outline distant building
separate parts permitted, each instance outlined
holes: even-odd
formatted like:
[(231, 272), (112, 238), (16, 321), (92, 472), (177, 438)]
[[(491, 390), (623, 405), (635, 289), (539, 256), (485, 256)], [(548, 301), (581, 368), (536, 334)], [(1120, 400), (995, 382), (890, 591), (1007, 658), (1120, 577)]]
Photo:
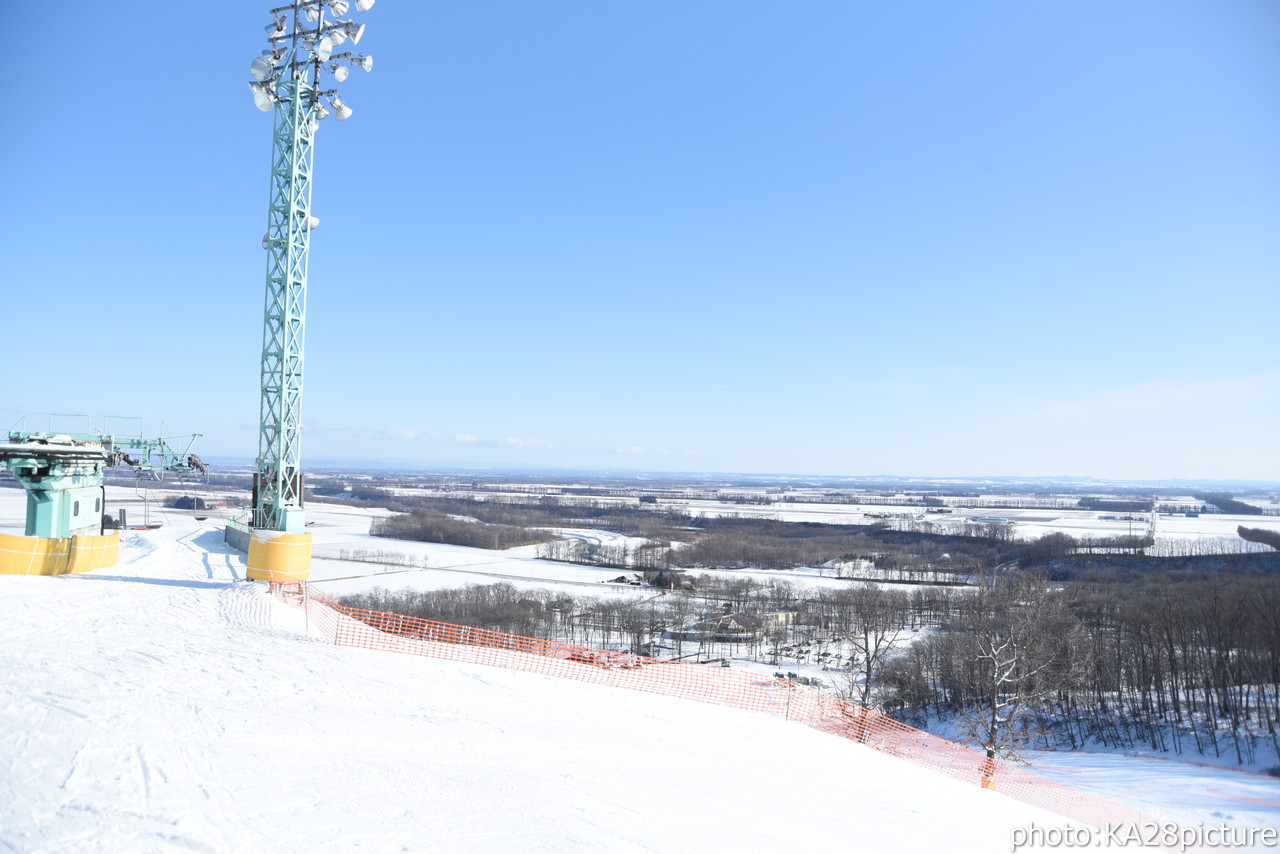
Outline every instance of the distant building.
[(863, 577), (875, 571), (875, 565), (873, 561), (862, 559), (843, 560), (839, 559), (833, 559), (821, 565), (820, 569), (824, 570), (823, 575), (829, 574), (839, 578), (852, 578)]
[(760, 617), (738, 612), (706, 617), (683, 629), (668, 633), (672, 638), (685, 641), (710, 641), (736, 643), (757, 641), (761, 636), (766, 626), (766, 620)]

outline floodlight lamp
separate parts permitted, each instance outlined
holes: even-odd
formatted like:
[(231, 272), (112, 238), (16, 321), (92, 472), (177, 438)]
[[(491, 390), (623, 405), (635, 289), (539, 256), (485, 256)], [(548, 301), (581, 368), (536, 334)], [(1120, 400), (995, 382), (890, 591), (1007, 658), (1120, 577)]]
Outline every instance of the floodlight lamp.
[(327, 35), (332, 41), (335, 46), (343, 44), (347, 39), (346, 33), (339, 28), (336, 27), (328, 31)]
[(253, 82), (248, 84), (251, 89), (253, 96), (255, 105), (260, 111), (267, 112), (271, 111), (274, 102), (277, 100), (274, 92), (270, 91), (270, 81), (264, 81), (262, 82)]
[(334, 43), (330, 37), (327, 35), (320, 39), (314, 49), (315, 54), (318, 60), (323, 63), (329, 59), (334, 47)]
[(349, 74), (350, 68), (336, 62), (328, 66), (329, 69), (334, 76), (336, 82), (340, 83), (346, 80)]
[(350, 37), (354, 44), (358, 44), (365, 30), (365, 25), (351, 21), (344, 24), (345, 34)]
[(267, 56), (260, 56), (255, 58), (251, 61), (250, 72), (251, 76), (257, 81), (262, 82), (269, 80), (273, 76), (275, 68), (274, 62)]
[(358, 12), (366, 12), (375, 5), (376, 0), (356, 0), (356, 8)]
[(262, 240), (262, 248), (265, 250), (269, 248), (269, 232), (264, 232)]
[(287, 18), (283, 14), (273, 20), (273, 23), (265, 27), (268, 38), (276, 38), (286, 35), (287, 31), (285, 26)]
[(307, 226), (308, 230), (313, 230), (319, 226), (320, 222), (320, 218), (313, 215), (308, 217)]
[(322, 120), (330, 115), (330, 112), (326, 109), (322, 103), (317, 102), (315, 106), (316, 111), (315, 114), (317, 121)]
[(334, 110), (335, 118), (338, 121), (342, 121), (350, 117), (353, 113), (352, 109), (343, 103), (338, 96), (335, 95), (329, 100)]
[(313, 23), (318, 22), (320, 15), (320, 10), (315, 7), (307, 7), (304, 12), (305, 17), (308, 22)]
[(340, 17), (347, 14), (349, 7), (349, 2), (346, 0), (328, 0), (328, 5), (334, 15)]

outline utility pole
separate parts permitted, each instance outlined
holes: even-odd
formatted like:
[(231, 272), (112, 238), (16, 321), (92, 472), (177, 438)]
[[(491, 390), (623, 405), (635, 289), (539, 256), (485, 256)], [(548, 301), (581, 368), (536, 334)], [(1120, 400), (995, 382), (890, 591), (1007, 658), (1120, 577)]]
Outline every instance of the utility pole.
[[(370, 72), (373, 57), (348, 51), (333, 53), (344, 42), (359, 43), (365, 26), (344, 18), (351, 4), (345, 0), (295, 0), (290, 4), (269, 10), (273, 22), (266, 27), (269, 48), (251, 62), (251, 90), (258, 109), (274, 113), (268, 226), (262, 242), (268, 254), (260, 383), (259, 451), (253, 491), (252, 528), (296, 534), (305, 533), (301, 457), (301, 436), (306, 298), (310, 233), (320, 221), (310, 213), (315, 135), (321, 120), (332, 114), (340, 122), (353, 114), (334, 88), (322, 88), (322, 74), (329, 74), (340, 84), (354, 66)], [(376, 0), (355, 0), (356, 12), (367, 12)]]

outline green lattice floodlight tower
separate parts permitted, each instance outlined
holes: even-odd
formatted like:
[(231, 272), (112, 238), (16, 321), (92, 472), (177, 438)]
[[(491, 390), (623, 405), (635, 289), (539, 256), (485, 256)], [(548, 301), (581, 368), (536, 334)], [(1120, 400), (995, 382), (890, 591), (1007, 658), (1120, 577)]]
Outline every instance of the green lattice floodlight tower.
[[(273, 21), (266, 28), (270, 47), (251, 62), (251, 90), (258, 109), (274, 114), (269, 216), (263, 244), (268, 253), (262, 358), (259, 451), (253, 501), (253, 527), (299, 534), (305, 530), (300, 446), (306, 295), (310, 231), (319, 223), (311, 214), (312, 173), (315, 135), (320, 121), (331, 114), (321, 102), (327, 99), (338, 122), (353, 114), (334, 88), (322, 88), (322, 74), (330, 74), (337, 83), (345, 80), (352, 66), (372, 70), (371, 55), (333, 51), (348, 40), (357, 45), (365, 26), (344, 18), (351, 4), (345, 0), (297, 0), (290, 4), (269, 10)], [(376, 0), (354, 0), (357, 12), (367, 12)]]

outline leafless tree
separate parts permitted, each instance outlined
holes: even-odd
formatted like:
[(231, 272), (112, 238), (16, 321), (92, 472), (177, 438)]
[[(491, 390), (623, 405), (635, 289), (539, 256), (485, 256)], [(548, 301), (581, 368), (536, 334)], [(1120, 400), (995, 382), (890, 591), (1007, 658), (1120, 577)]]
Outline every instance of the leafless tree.
[(1034, 709), (1056, 691), (1071, 687), (1074, 678), (1072, 648), (1081, 639), (1081, 629), (1064, 592), (1052, 586), (1041, 573), (996, 573), (988, 588), (972, 598), (965, 609), (962, 646), (972, 653), (973, 704), (964, 719), (969, 737), (983, 748), (988, 758), (1017, 759), (1023, 746), (1028, 719), (1022, 713)]

